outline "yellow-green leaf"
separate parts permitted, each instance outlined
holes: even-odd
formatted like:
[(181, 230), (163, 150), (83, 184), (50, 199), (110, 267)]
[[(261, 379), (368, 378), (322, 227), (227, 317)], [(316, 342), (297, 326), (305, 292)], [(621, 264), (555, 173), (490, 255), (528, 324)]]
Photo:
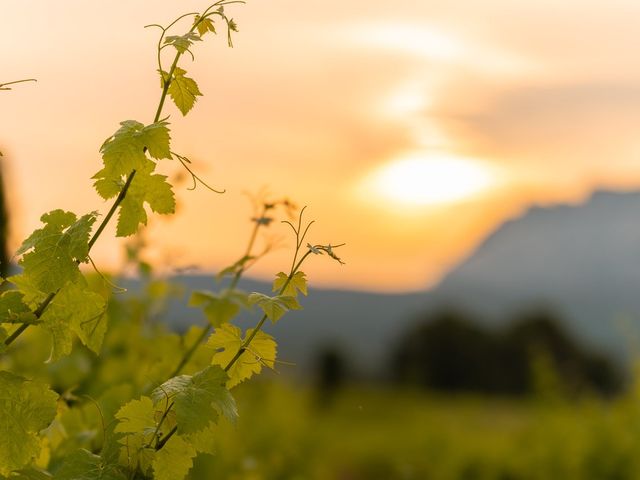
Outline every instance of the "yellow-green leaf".
[(234, 422), (237, 417), (237, 411), (234, 399), (225, 386), (230, 378), (218, 365), (208, 367), (194, 375), (180, 375), (169, 380), (152, 392), (152, 397), (156, 405), (161, 405), (165, 402), (171, 402), (176, 415), (176, 420), (179, 433), (191, 434), (207, 428), (210, 422), (216, 423), (220, 413)]
[(116, 413), (116, 418), (120, 421), (115, 428), (115, 432), (130, 433), (140, 433), (155, 429), (155, 410), (152, 399), (146, 396), (142, 396), (139, 400), (133, 400), (126, 404)]
[[(262, 331), (258, 331), (250, 344), (228, 371), (229, 379), (226, 387), (231, 388), (261, 371), (263, 367), (273, 368), (276, 359), (277, 347), (276, 343), (272, 337)], [(253, 333), (253, 329), (248, 329), (243, 339), (241, 335), (241, 330), (237, 327), (227, 323), (216, 329), (207, 341), (207, 346), (215, 350), (211, 363), (225, 368), (242, 347), (243, 341)]]
[(156, 453), (155, 458), (152, 462), (155, 480), (181, 480), (186, 477), (193, 464), (193, 459), (197, 453), (194, 447), (179, 435), (175, 435)]
[(249, 295), (249, 300), (250, 304), (255, 305), (262, 309), (265, 315), (275, 324), (284, 314), (290, 310), (297, 310), (302, 308), (294, 296), (289, 296), (279, 295), (272, 297), (256, 292)]
[(144, 205), (148, 204), (152, 211), (162, 214), (170, 214), (175, 212), (175, 198), (171, 185), (166, 181), (167, 177), (159, 174), (151, 174), (147, 171), (143, 170), (136, 173), (125, 198), (121, 204), (118, 218), (117, 231), (117, 236), (125, 237), (133, 234), (137, 232), (140, 225), (147, 225), (147, 215)]
[(41, 446), (38, 432), (46, 428), (54, 419), (56, 412), (57, 394), (50, 390), (47, 385), (6, 372), (0, 371), (0, 475), (8, 476), (11, 471), (27, 466), (39, 453)]
[(43, 227), (35, 231), (24, 241), (16, 254), (23, 254), (20, 264), (23, 268), (23, 276), (27, 278), (29, 283), (45, 294), (52, 293), (63, 287), (69, 281), (74, 281), (79, 274), (78, 261), (83, 262), (87, 260), (89, 235), (97, 216), (96, 211), (78, 218), (73, 213), (60, 210), (55, 210), (42, 216)]
[(247, 295), (243, 292), (236, 290), (227, 290), (217, 293), (205, 291), (197, 291), (192, 293), (189, 302), (189, 306), (197, 307), (201, 307), (207, 319), (212, 326), (217, 327), (229, 321), (239, 313), (241, 307), (248, 306)]
[(215, 27), (213, 21), (208, 17), (202, 18), (197, 14), (194, 20), (194, 25), (196, 25), (198, 32), (201, 37), (208, 32), (216, 33)]
[(177, 67), (175, 71), (168, 90), (170, 96), (181, 113), (186, 116), (193, 107), (198, 96), (202, 96), (197, 84), (192, 78), (185, 76), (186, 71)]
[(56, 295), (40, 319), (43, 327), (51, 333), (53, 341), (51, 357), (54, 361), (71, 352), (74, 332), (81, 341), (95, 353), (99, 353), (107, 326), (105, 315), (105, 302), (102, 296), (89, 290), (84, 277), (79, 277), (77, 282), (68, 282)]
[[(276, 276), (272, 288), (274, 292), (279, 292), (280, 295), (295, 297), (297, 296), (297, 292), (300, 291), (305, 297), (308, 293), (306, 276), (304, 272), (298, 271), (292, 277), (288, 284), (287, 283), (289, 276), (283, 272), (279, 272)], [(279, 291), (287, 284), (283, 291)]]

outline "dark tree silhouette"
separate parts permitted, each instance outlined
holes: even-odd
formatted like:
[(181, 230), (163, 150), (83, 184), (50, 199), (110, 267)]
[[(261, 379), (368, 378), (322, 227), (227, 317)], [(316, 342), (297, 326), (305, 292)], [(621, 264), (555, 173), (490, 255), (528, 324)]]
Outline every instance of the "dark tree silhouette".
[(495, 330), (482, 327), (468, 315), (455, 310), (443, 310), (430, 315), (419, 322), (403, 337), (394, 350), (391, 363), (395, 381), (419, 385), (432, 389), (450, 392), (469, 391), (506, 394), (524, 394), (533, 392), (536, 386), (533, 361), (542, 354), (550, 360), (550, 366), (568, 393), (592, 390), (611, 395), (622, 388), (622, 376), (610, 360), (581, 346), (563, 330), (557, 317), (548, 311), (535, 311), (515, 316), (505, 329)]
[[(3, 278), (7, 277), (10, 271), (10, 261), (11, 257), (8, 248), (9, 226), (9, 218), (6, 200), (7, 199), (6, 190), (4, 170), (4, 164), (0, 162), (0, 274)], [(1, 156), (0, 159), (4, 160)]]
[(342, 352), (336, 346), (326, 346), (319, 350), (315, 360), (316, 388), (317, 403), (321, 406), (326, 407), (330, 404), (338, 391), (344, 383), (347, 375), (346, 361)]

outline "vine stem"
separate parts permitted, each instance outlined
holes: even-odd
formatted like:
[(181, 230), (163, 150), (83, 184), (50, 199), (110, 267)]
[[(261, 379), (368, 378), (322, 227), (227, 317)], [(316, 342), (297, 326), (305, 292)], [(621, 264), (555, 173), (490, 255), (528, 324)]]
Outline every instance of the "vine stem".
[(177, 431), (177, 426), (174, 426), (158, 443), (155, 449), (157, 451), (163, 448), (169, 440)]
[[(225, 372), (228, 372), (232, 366), (236, 363), (249, 346), (257, 334), (262, 328), (268, 317), (265, 313), (251, 333), (245, 340), (234, 356), (229, 362), (224, 369)], [(280, 296), (286, 289), (304, 261), (312, 252), (309, 249), (305, 254), (292, 269), (290, 274), (278, 293)]]
[[(155, 436), (157, 436), (164, 421), (165, 420), (174, 404), (174, 402), (171, 402), (167, 407), (164, 412), (156, 428), (152, 437), (152, 439), (157, 437)], [(160, 440), (158, 440), (158, 442), (156, 446), (159, 444)], [(151, 440), (148, 445), (149, 447), (151, 442)]]
[[(50, 293), (34, 312), (35, 317), (38, 319), (40, 318), (48, 306), (55, 297), (56, 293)], [(31, 324), (26, 323), (23, 324), (10, 335), (4, 342), (5, 346), (9, 345), (19, 337)]]
[[(249, 346), (251, 342), (257, 334), (262, 328), (267, 319), (265, 314), (258, 323), (250, 335), (243, 343), (236, 354), (223, 370), (227, 373)], [(308, 251), (298, 262), (292, 270), (283, 286), (281, 288), (278, 294), (279, 296), (284, 292), (304, 261), (312, 252)], [(158, 442), (155, 449), (157, 451), (163, 448), (173, 435), (175, 435), (177, 431), (177, 426), (175, 426)]]
[[(91, 249), (106, 227), (120, 205), (125, 198), (129, 188), (136, 174), (135, 168), (128, 176), (123, 187), (119, 193), (109, 211), (88, 243), (88, 254)], [(158, 122), (162, 113), (163, 108), (171, 81), (171, 77), (176, 69), (179, 60), (182, 54), (181, 52), (177, 52), (171, 67), (168, 79), (164, 81), (163, 89), (156, 112), (153, 123)], [(34, 312), (35, 318), (40, 318), (44, 313), (57, 294), (59, 290), (49, 294), (39, 305)], [(5, 347), (10, 345), (27, 330), (30, 324), (23, 324), (4, 340)], [(19, 81), (10, 83), (19, 83)], [(193, 31), (194, 27), (189, 31)]]
[(213, 327), (211, 323), (208, 323), (205, 329), (201, 333), (189, 350), (184, 354), (179, 363), (169, 377), (172, 378), (178, 375), (191, 359), (195, 352), (210, 332)]
[[(154, 122), (158, 121), (160, 117), (163, 105), (167, 95), (171, 79), (176, 67), (182, 53), (178, 52), (174, 61), (168, 74), (168, 79), (164, 80), (163, 92)], [(176, 376), (188, 362), (208, 333), (212, 327), (210, 323), (195, 343), (183, 358), (172, 376)], [(156, 445), (155, 450), (158, 451), (162, 449), (173, 435), (177, 432), (177, 426), (174, 426)], [(245, 3), (242, 1), (228, 1), (220, 0), (209, 7), (201, 16), (200, 22), (205, 18), (213, 7), (233, 3)], [(242, 269), (237, 272), (232, 283), (234, 289), (244, 269)], [(248, 249), (249, 252), (255, 240), (257, 229), (254, 230)], [(196, 29), (199, 22), (196, 22), (189, 31), (191, 33)]]
[(0, 83), (0, 90), (11, 90), (11, 88), (6, 88), (10, 85), (13, 85), (21, 83), (30, 82), (37, 82), (37, 80), (33, 78), (28, 78), (30, 79), (24, 79), (12, 81), (4, 83)]
[[(188, 351), (184, 354), (179, 363), (172, 373), (169, 378), (172, 378), (178, 375), (187, 364), (213, 328), (213, 324), (209, 323), (193, 344)], [(248, 257), (253, 249), (257, 236), (258, 231), (261, 225), (260, 222), (255, 222), (244, 256), (242, 258)], [(236, 272), (232, 281), (229, 287), (230, 291), (234, 291), (242, 275), (246, 269), (243, 267)], [(261, 216), (265, 215), (267, 210), (267, 206), (264, 206)]]
[(118, 196), (107, 214), (90, 240), (88, 244), (88, 251), (90, 252), (93, 246), (108, 224), (111, 219), (115, 213), (118, 207), (122, 202), (125, 198), (129, 188), (136, 174), (135, 168), (128, 176), (124, 185)]
[[(166, 80), (162, 71), (160, 73), (163, 79), (163, 90), (154, 119), (154, 123), (159, 121), (169, 89), (173, 75), (177, 66), (178, 62), (182, 55), (182, 52), (178, 51), (175, 56), (174, 60), (167, 75)], [(199, 21), (193, 24), (188, 33), (193, 33), (199, 24), (212, 7), (224, 2), (217, 2), (206, 10)], [(160, 44), (167, 30), (179, 20), (193, 13), (189, 14), (186, 14), (180, 17), (166, 28), (163, 28), (163, 33), (160, 39)], [(159, 54), (162, 48), (160, 45), (158, 51)], [(161, 62), (159, 62), (159, 66), (161, 67)]]
[[(242, 258), (245, 259), (250, 256), (254, 246), (260, 226), (263, 225), (258, 221), (256, 221), (253, 229), (246, 249), (244, 254)], [(241, 267), (235, 274), (230, 284), (229, 289), (233, 291), (235, 290), (239, 281), (241, 277), (248, 267), (246, 267), (246, 261)], [(263, 217), (266, 213), (268, 209), (265, 203), (261, 213), (257, 218)]]
[[(115, 213), (115, 212), (124, 199), (136, 173), (134, 169), (129, 175), (121, 191), (109, 211), (88, 243), (88, 248), (87, 253), (89, 253), (91, 249), (104, 230)], [(59, 291), (52, 292), (42, 301), (34, 312), (34, 316), (38, 319), (42, 316)], [(27, 330), (30, 325), (29, 323), (25, 323), (16, 329), (10, 336), (5, 339), (4, 343), (5, 347), (10, 345), (23, 333)]]

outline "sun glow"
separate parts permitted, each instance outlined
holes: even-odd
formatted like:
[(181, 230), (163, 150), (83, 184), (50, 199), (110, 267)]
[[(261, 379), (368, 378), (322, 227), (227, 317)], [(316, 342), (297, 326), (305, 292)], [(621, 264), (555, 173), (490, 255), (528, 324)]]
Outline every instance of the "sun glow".
[(487, 189), (496, 182), (496, 175), (492, 168), (478, 161), (455, 157), (441, 156), (435, 157), (428, 156), (424, 157), (411, 157), (395, 161), (381, 167), (372, 173), (365, 181), (366, 190), (372, 192), (388, 201), (409, 206), (421, 206), (450, 203), (462, 200), (473, 196)]

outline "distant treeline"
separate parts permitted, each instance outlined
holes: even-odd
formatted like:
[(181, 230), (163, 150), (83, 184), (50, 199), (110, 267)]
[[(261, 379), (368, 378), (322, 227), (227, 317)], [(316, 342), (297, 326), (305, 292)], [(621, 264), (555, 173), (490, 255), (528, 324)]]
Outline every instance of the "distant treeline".
[(417, 385), (442, 392), (472, 392), (496, 394), (530, 394), (541, 388), (541, 383), (553, 383), (566, 394), (594, 392), (610, 396), (623, 388), (623, 375), (617, 366), (608, 358), (581, 345), (562, 328), (560, 319), (548, 311), (529, 312), (514, 318), (499, 330), (483, 327), (470, 316), (458, 311), (445, 310), (423, 317), (401, 340), (394, 349), (391, 364), (393, 380), (397, 382)]

